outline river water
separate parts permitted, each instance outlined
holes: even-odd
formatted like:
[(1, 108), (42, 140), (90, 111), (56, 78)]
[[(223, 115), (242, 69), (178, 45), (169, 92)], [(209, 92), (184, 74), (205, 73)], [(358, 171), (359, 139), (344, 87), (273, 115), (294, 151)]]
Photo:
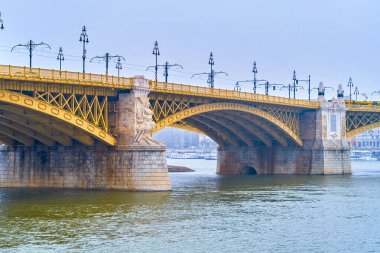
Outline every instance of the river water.
[(169, 160), (169, 164), (178, 165), (185, 165), (197, 170), (191, 173), (171, 173), (172, 191), (152, 193), (60, 190), (0, 189), (0, 252), (43, 252), (48, 251), (71, 252), (380, 252), (380, 162), (353, 162), (353, 175), (335, 176), (250, 176), (222, 177), (215, 174), (216, 161), (194, 160)]

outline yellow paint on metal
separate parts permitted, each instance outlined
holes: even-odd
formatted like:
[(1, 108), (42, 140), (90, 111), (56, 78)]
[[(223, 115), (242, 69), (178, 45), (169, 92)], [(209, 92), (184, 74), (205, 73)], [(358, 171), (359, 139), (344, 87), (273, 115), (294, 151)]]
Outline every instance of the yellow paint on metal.
[(111, 76), (88, 73), (75, 72), (54, 70), (37, 68), (33, 68), (17, 66), (5, 65), (0, 65), (0, 79), (14, 80), (31, 81), (36, 82), (53, 83), (88, 86), (99, 87), (107, 87), (117, 89), (130, 89), (132, 86), (132, 79), (130, 78)]
[[(84, 131), (94, 137), (95, 137), (104, 143), (112, 146), (116, 145), (116, 139), (111, 135), (106, 132), (102, 129), (74, 115), (69, 112), (47, 103), (25, 95), (9, 91), (3, 90), (0, 93), (0, 101), (20, 106), (24, 108), (27, 108), (52, 117), (61, 120), (67, 124), (74, 126)], [(90, 126), (96, 130), (92, 131), (89, 131), (88, 128)]]
[(206, 126), (210, 129), (211, 129), (224, 139), (225, 142), (232, 146), (238, 147), (240, 145), (237, 138), (233, 134), (230, 130), (223, 125), (220, 124), (214, 121), (208, 117), (207, 117), (200, 114), (196, 115), (193, 115), (192, 119)]
[[(30, 113), (34, 111), (22, 109), (22, 107), (11, 105), (1, 105), (0, 108), (3, 110), (14, 113), (18, 115), (22, 118), (24, 118), (30, 122), (37, 122), (62, 134), (62, 137), (66, 137), (69, 139), (71, 138), (75, 140), (84, 145), (91, 146), (95, 145), (94, 139), (88, 134), (72, 125), (68, 124), (64, 124), (58, 119), (53, 120), (52, 118), (47, 117), (37, 112), (33, 113)], [(71, 144), (67, 144), (68, 147)]]
[(154, 130), (153, 131), (154, 133), (183, 119), (199, 114), (207, 112), (218, 111), (240, 111), (252, 114), (267, 120), (281, 129), (299, 146), (303, 146), (303, 143), (299, 136), (290, 129), (286, 124), (282, 122), (278, 119), (270, 114), (264, 111), (254, 107), (247, 105), (243, 104), (231, 103), (214, 103), (210, 104), (206, 104), (200, 105), (186, 109), (182, 111), (177, 112), (157, 122)]
[[(49, 69), (33, 68), (18, 66), (4, 65), (0, 65), (0, 79), (6, 80), (25, 81), (39, 83), (66, 84), (61, 88), (66, 89), (71, 86), (86, 86), (102, 88), (119, 89), (131, 89), (133, 84), (133, 78), (120, 77), (103, 75), (88, 73), (62, 71)], [(179, 84), (156, 82), (151, 81), (150, 84), (153, 91), (158, 93), (171, 94), (212, 98), (217, 98), (261, 103), (306, 108), (320, 108), (319, 102), (315, 101), (310, 101), (265, 95), (221, 89)]]
[(213, 130), (208, 126), (207, 126), (200, 122), (195, 120), (192, 118), (187, 118), (186, 120), (186, 124), (188, 124), (197, 129), (199, 129), (203, 132), (208, 134), (206, 135), (209, 137), (217, 143), (219, 147), (225, 147), (225, 146), (227, 143), (225, 139), (223, 139), (223, 136), (218, 134), (218, 133)]
[(365, 127), (363, 126), (371, 125), (375, 123), (380, 122), (380, 115), (379, 113), (371, 112), (367, 112), (359, 111), (361, 112), (356, 111), (356, 112), (349, 111), (346, 115), (346, 131), (349, 132), (358, 128)]
[[(154, 99), (150, 101), (152, 102), (153, 100), (153, 104), (151, 104), (151, 109), (153, 113), (153, 118), (155, 122), (159, 121), (162, 118), (164, 118), (171, 114), (176, 113), (174, 112), (185, 110), (183, 109), (189, 108), (189, 102), (183, 101), (182, 102), (180, 97), (176, 99), (179, 101), (175, 100), (174, 101), (170, 100), (162, 100)], [(182, 100), (185, 99), (187, 98), (182, 98)]]
[(271, 147), (272, 145), (272, 141), (266, 136), (262, 130), (257, 127), (251, 122), (243, 118), (239, 114), (240, 118), (235, 115), (229, 114), (224, 114), (222, 115), (218, 115), (218, 117), (220, 117), (224, 118), (226, 123), (228, 122), (226, 121), (231, 121), (238, 125), (239, 125), (244, 128), (244, 131), (246, 131), (257, 138), (260, 141), (264, 143), (267, 147)]
[(359, 127), (355, 129), (351, 130), (346, 133), (346, 137), (349, 138), (366, 131), (376, 128), (380, 127), (380, 122), (375, 122), (377, 123), (374, 123)]
[(212, 98), (226, 99), (230, 100), (262, 103), (266, 104), (287, 106), (305, 108), (316, 109), (321, 107), (318, 101), (311, 101), (296, 99), (292, 99), (281, 97), (258, 94), (229, 90), (204, 87), (189, 85), (178, 84), (157, 82), (151, 81), (150, 84), (153, 91), (158, 93), (173, 94), (179, 94), (187, 96), (192, 96)]
[[(109, 145), (115, 145), (116, 141), (114, 137), (108, 133), (108, 103), (107, 96), (117, 96), (117, 90), (131, 89), (133, 85), (133, 78), (109, 76), (89, 73), (74, 72), (6, 65), (0, 65), (0, 77), (1, 85), (0, 100), (44, 113), (78, 127), (90, 135), (94, 136)], [(220, 102), (215, 104), (234, 104), (238, 102), (249, 102), (270, 108), (261, 110), (248, 105), (241, 105), (240, 109), (248, 111), (248, 107), (252, 108), (250, 112), (262, 118), (266, 118), (289, 134), (296, 143), (301, 146), (302, 142), (299, 138), (299, 113), (283, 110), (282, 107), (305, 109), (319, 109), (321, 104), (317, 101), (310, 101), (228, 90), (188, 85), (149, 81), (154, 97), (165, 97), (171, 96), (172, 100), (168, 99), (152, 99), (152, 107), (154, 115), (154, 120), (158, 123), (172, 126), (193, 131), (200, 131), (189, 125), (177, 124), (178, 119), (171, 116), (175, 115), (186, 118), (196, 114), (193, 108), (203, 108), (207, 111), (208, 101), (216, 99), (232, 101), (225, 103)], [(380, 104), (370, 101), (345, 101), (348, 112), (376, 113), (380, 112)], [(348, 126), (347, 131), (348, 137), (371, 128), (378, 124), (372, 120), (362, 123), (363, 119), (351, 119), (347, 116)], [(194, 98), (201, 100), (206, 104), (194, 106)], [(22, 91), (33, 91), (33, 97), (24, 96)], [(82, 142), (89, 145), (92, 141), (82, 138)], [(16, 90), (21, 93), (11, 92), (6, 90)], [(154, 131), (162, 129), (158, 127)]]
[[(209, 125), (219, 125), (225, 128), (231, 133), (233, 134), (232, 138), (236, 138), (235, 135), (241, 140), (249, 147), (254, 147), (255, 145), (252, 139), (240, 128), (241, 126), (232, 120), (231, 119), (227, 119), (218, 115), (209, 114), (205, 115), (199, 115), (207, 119), (211, 120), (211, 124)], [(226, 135), (225, 131), (223, 131), (223, 135)]]
[[(69, 94), (46, 92), (34, 92), (34, 98), (45, 102), (61, 109), (68, 111), (70, 115), (65, 115), (64, 117), (68, 119), (72, 113), (72, 115), (75, 115), (108, 132), (108, 118), (107, 109), (108, 99), (106, 96), (102, 96), (92, 95), (93, 96), (85, 95)], [(59, 111), (56, 109), (52, 109), (52, 114), (58, 115)], [(31, 103), (31, 100), (25, 100), (25, 104)]]
[(49, 124), (45, 124), (41, 125), (42, 121), (40, 124), (37, 124), (25, 117), (20, 117), (20, 115), (15, 114), (13, 109), (11, 112), (4, 110), (0, 109), (0, 118), (10, 120), (24, 126), (31, 130), (44, 135), (57, 142), (64, 146), (68, 146), (72, 145), (72, 141), (70, 137), (61, 134), (59, 135), (55, 133), (53, 133), (53, 129)]
[(36, 132), (20, 124), (16, 121), (12, 121), (8, 119), (2, 119), (4, 120), (0, 120), (0, 125), (2, 125), (8, 127), (24, 134), (30, 137), (39, 141), (45, 145), (48, 146), (53, 146), (55, 143), (55, 141), (50, 138), (42, 133), (38, 132)]
[(171, 127), (184, 130), (192, 132), (199, 134), (206, 135), (206, 134), (201, 131), (200, 130), (189, 125), (183, 122), (179, 122), (181, 123), (179, 125), (178, 122), (177, 123), (170, 126)]
[(355, 104), (347, 104), (347, 100), (346, 102), (346, 106), (348, 110), (348, 111), (357, 112), (380, 112), (380, 104), (359, 104), (361, 105)]
[(274, 126), (270, 124), (252, 117), (253, 115), (238, 114), (238, 117), (248, 121), (251, 128), (256, 132), (262, 132), (262, 134), (266, 133), (267, 134), (280, 143), (283, 147), (287, 147), (288, 145), (287, 141), (286, 140), (282, 135), (278, 133)]
[(34, 139), (16, 130), (6, 126), (0, 125), (0, 133), (9, 137), (27, 146), (32, 146), (34, 143)]

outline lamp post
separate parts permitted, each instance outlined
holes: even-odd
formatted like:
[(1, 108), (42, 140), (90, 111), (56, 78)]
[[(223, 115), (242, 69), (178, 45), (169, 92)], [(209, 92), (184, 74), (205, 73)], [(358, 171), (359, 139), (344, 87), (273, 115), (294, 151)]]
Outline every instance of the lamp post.
[(4, 30), (3, 20), (1, 18), (1, 11), (0, 14), (0, 25), (1, 23), (0, 29), (3, 30)]
[(240, 88), (239, 82), (236, 82), (235, 86), (234, 87), (234, 91), (241, 91), (241, 86)]
[(118, 58), (119, 60), (119, 58), (125, 61), (125, 58), (123, 56), (115, 55), (111, 55), (111, 54), (107, 52), (104, 56), (96, 56), (92, 58), (91, 58), (90, 62), (91, 62), (95, 59), (98, 59), (100, 61), (104, 60), (106, 67), (106, 71), (105, 73), (107, 77), (108, 75), (109, 62), (114, 58)]
[(210, 56), (208, 64), (209, 64), (211, 69), (210, 68), (210, 73), (208, 82), (210, 86), (210, 88), (214, 88), (214, 78), (215, 72), (214, 74), (213, 66), (215, 63), (214, 64), (213, 54), (214, 53), (210, 52)]
[(214, 88), (214, 80), (216, 75), (221, 74), (225, 74), (227, 76), (229, 75), (226, 72), (222, 71), (214, 71), (213, 67), (214, 63), (215, 65), (213, 57), (213, 53), (211, 51), (208, 63), (210, 66), (210, 73), (205, 72), (201, 73), (193, 74), (192, 77), (199, 75), (208, 75), (208, 79), (207, 82), (210, 88)]
[(256, 61), (254, 61), (253, 68), (252, 72), (254, 73), (254, 77), (253, 82), (254, 86), (253, 87), (254, 94), (256, 94), (257, 83), (256, 74), (258, 73), (256, 65)]
[(258, 72), (257, 68), (256, 61), (254, 61), (253, 66), (252, 72), (254, 73), (254, 77), (253, 80), (238, 81), (238, 83), (243, 82), (248, 82), (253, 83), (253, 90), (255, 95), (257, 92), (257, 86), (261, 85), (263, 85), (259, 83), (262, 82), (266, 82), (268, 81), (263, 79), (259, 80), (258, 80), (256, 75)]
[(64, 61), (64, 59), (63, 50), (61, 46), (59, 49), (59, 51), (57, 57), (57, 59), (59, 62), (60, 71), (62, 71), (62, 61)]
[(30, 39), (26, 44), (19, 44), (13, 47), (12, 47), (11, 51), (13, 51), (15, 48), (22, 47), (26, 48), (29, 52), (29, 59), (30, 65), (29, 63), (30, 69), (32, 66), (32, 60), (33, 50), (37, 47), (46, 47), (50, 49), (51, 49), (49, 45), (43, 42), (37, 43), (31, 40)]
[(298, 83), (298, 81), (296, 77), (296, 72), (294, 69), (293, 76), (293, 99), (297, 98), (296, 97), (296, 86)]
[(354, 91), (355, 99), (357, 102), (357, 98), (359, 94), (359, 90), (357, 86), (356, 86)]
[(182, 70), (183, 68), (181, 65), (177, 64), (170, 64), (168, 63), (170, 62), (166, 61), (164, 66), (162, 67), (164, 67), (164, 71), (165, 83), (169, 82), (168, 81), (169, 71), (170, 68), (175, 67), (180, 67)]
[(352, 78), (350, 77), (347, 85), (349, 88), (349, 99), (351, 103), (352, 100), (352, 89), (353, 85)]
[(265, 83), (259, 84), (257, 85), (260, 86), (264, 86), (265, 88), (265, 95), (269, 95), (269, 88), (273, 87), (273, 91), (276, 90), (276, 86), (280, 86), (282, 87), (285, 85), (281, 84), (277, 84), (268, 82), (270, 81), (265, 81)]
[(304, 82), (308, 83), (308, 99), (310, 102), (311, 98), (311, 78), (309, 74), (308, 79), (302, 80), (297, 80), (297, 84), (299, 82)]
[(288, 89), (288, 98), (291, 98), (291, 91), (294, 91), (295, 88), (295, 91), (298, 91), (298, 89), (302, 89), (304, 88), (300, 85), (297, 85), (295, 86), (290, 83), (288, 85), (284, 85), (279, 89)]
[(120, 70), (122, 69), (122, 65), (121, 60), (125, 61), (125, 59), (123, 57), (119, 56), (118, 57), (116, 65), (116, 69), (118, 70), (118, 77), (120, 77)]
[(157, 80), (158, 64), (158, 56), (160, 55), (159, 46), (158, 48), (158, 43), (156, 40), (154, 44), (153, 53), (151, 54), (155, 55), (155, 80), (157, 83), (158, 78)]
[(288, 98), (291, 98), (291, 85), (289, 82), (288, 87)]
[(79, 41), (83, 43), (83, 53), (82, 57), (83, 63), (83, 73), (85, 73), (85, 67), (86, 53), (86, 49), (85, 47), (86, 43), (89, 43), (86, 27), (87, 26), (83, 26), (82, 29), (82, 33), (81, 33)]
[(170, 64), (167, 60), (164, 65), (150, 66), (145, 70), (147, 71), (151, 68), (156, 68), (160, 67), (164, 68), (164, 72), (163, 75), (165, 78), (165, 83), (169, 82), (168, 81), (169, 71), (170, 68), (175, 67), (180, 67), (182, 69), (184, 68), (179, 64)]

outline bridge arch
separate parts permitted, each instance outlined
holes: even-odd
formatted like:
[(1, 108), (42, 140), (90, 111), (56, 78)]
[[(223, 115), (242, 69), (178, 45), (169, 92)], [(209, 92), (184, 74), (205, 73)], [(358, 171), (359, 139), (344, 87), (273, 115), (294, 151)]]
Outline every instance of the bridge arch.
[[(239, 112), (251, 115), (275, 127), (280, 130), (282, 134), (290, 139), (299, 147), (303, 146), (303, 143), (299, 136), (294, 132), (286, 124), (267, 112), (258, 108), (244, 104), (225, 102), (220, 103), (202, 104), (179, 111), (164, 118), (156, 122), (156, 126), (152, 133), (155, 133), (166, 127), (174, 125), (185, 120), (190, 119), (197, 121), (204, 125), (208, 125), (212, 128), (216, 128), (212, 122), (220, 121), (225, 122), (225, 116), (222, 115), (220, 120), (216, 119), (214, 115), (209, 124), (202, 114), (220, 112), (227, 113), (231, 111)], [(203, 129), (199, 129), (197, 126), (190, 124), (190, 129), (193, 128), (198, 129), (207, 135), (207, 131)], [(218, 137), (223, 138), (223, 132), (216, 130), (215, 132)], [(285, 146), (284, 140), (277, 140), (280, 144)], [(251, 142), (242, 140), (248, 146), (250, 146)], [(221, 126), (228, 128), (227, 124)], [(265, 134), (260, 137), (265, 139)], [(266, 142), (266, 146), (270, 146), (270, 144)], [(230, 143), (227, 139), (226, 143)], [(237, 131), (235, 129), (230, 131)], [(265, 133), (269, 135), (271, 133)]]
[(380, 126), (380, 122), (375, 122), (377, 123), (373, 123), (359, 127), (349, 131), (346, 133), (346, 137), (349, 138), (359, 134), (363, 132), (368, 131), (375, 128), (379, 128)]
[(346, 119), (346, 137), (349, 138), (366, 131), (376, 128), (380, 127), (380, 116), (378, 112), (380, 110), (377, 108), (373, 109), (364, 107), (354, 107), (351, 105), (349, 109), (351, 110), (347, 112)]
[[(6, 90), (0, 90), (0, 101), (13, 106), (14, 108), (7, 108), (7, 106), (3, 106), (0, 108), (2, 117), (13, 122), (8, 125), (2, 127), (6, 130), (0, 132), (12, 138), (14, 131), (17, 131), (22, 138), (18, 138), (18, 141), (30, 146), (30, 138), (44, 140), (42, 143), (47, 144), (52, 140), (62, 144), (64, 143), (69, 144), (71, 142), (64, 137), (58, 137), (56, 138), (48, 135), (37, 128), (27, 130), (23, 130), (26, 126), (21, 124), (25, 121), (22, 110), (25, 109), (37, 112), (36, 118), (40, 118), (43, 121), (48, 121), (46, 116), (54, 119), (62, 123), (62, 124), (55, 127), (61, 132), (74, 139), (76, 139), (83, 144), (88, 145), (94, 144), (92, 137), (107, 145), (114, 146), (116, 143), (116, 139), (111, 135), (97, 126), (67, 111), (45, 102), (29, 96), (19, 93)], [(3, 110), (10, 114), (18, 115), (20, 122), (16, 125), (13, 119), (7, 117)], [(77, 136), (76, 132), (64, 127), (66, 126), (71, 126), (85, 133), (85, 136)], [(48, 137), (45, 139), (42, 137)], [(31, 138), (24, 137), (28, 136)]]
[(246, 165), (248, 166), (244, 166), (240, 171), (240, 174), (243, 175), (258, 175), (259, 173), (256, 167), (255, 167), (251, 165)]

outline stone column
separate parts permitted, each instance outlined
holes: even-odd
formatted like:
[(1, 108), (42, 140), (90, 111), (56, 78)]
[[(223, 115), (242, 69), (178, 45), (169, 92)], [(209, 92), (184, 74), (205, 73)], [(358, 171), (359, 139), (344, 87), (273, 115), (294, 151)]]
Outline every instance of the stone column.
[[(323, 95), (319, 95), (320, 109), (314, 112), (308, 112), (304, 113), (300, 126), (302, 132), (301, 136), (304, 142), (304, 151), (311, 153), (310, 174), (351, 174), (350, 147), (346, 138), (346, 112), (347, 110), (344, 99), (341, 97), (327, 101), (325, 100), (323, 91)], [(324, 92), (323, 84), (319, 84), (321, 85)]]
[(148, 95), (150, 91), (148, 81), (141, 76), (136, 76), (134, 81), (132, 90), (119, 94), (116, 130), (118, 137), (118, 143), (116, 147), (110, 147), (102, 145), (88, 146), (77, 144), (66, 147), (58, 145), (53, 147), (40, 145), (30, 146), (8, 146), (0, 145), (0, 187), (34, 187), (92, 189), (109, 189), (147, 191), (163, 191), (170, 190), (170, 185), (165, 154), (165, 146), (151, 138), (151, 132), (155, 125), (152, 118), (152, 112), (149, 108), (149, 102)]
[(351, 174), (350, 147), (346, 138), (346, 111), (347, 111), (345, 103), (343, 99), (334, 99), (330, 101), (321, 101), (321, 108), (316, 115), (316, 139), (313, 148), (313, 152), (316, 156), (312, 163), (312, 172), (319, 174)]
[(123, 170), (128, 170), (128, 189), (135, 190), (170, 190), (170, 183), (165, 154), (165, 145), (152, 139), (152, 131), (155, 126), (152, 116), (153, 114), (150, 108), (148, 95), (150, 91), (148, 80), (141, 76), (135, 76), (132, 89), (127, 93), (123, 93), (119, 94), (117, 127), (118, 139), (117, 150), (120, 154), (121, 164), (129, 164), (123, 168), (119, 168)]

